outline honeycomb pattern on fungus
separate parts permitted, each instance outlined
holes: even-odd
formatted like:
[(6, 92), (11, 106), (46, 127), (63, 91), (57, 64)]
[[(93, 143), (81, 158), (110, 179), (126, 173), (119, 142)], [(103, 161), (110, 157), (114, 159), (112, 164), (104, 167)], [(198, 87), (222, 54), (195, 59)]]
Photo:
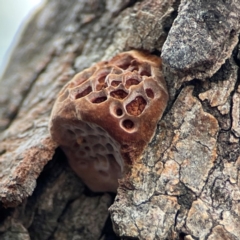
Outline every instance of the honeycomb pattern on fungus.
[(116, 192), (118, 185), (118, 180), (122, 177), (124, 173), (137, 159), (153, 136), (157, 123), (160, 119), (166, 107), (168, 99), (168, 95), (165, 82), (161, 70), (161, 61), (158, 57), (139, 51), (129, 51), (117, 55), (109, 61), (100, 62), (89, 68), (75, 75), (73, 79), (62, 89), (53, 108), (49, 126), (52, 137), (64, 151), (71, 167), (76, 173), (91, 190), (99, 192), (105, 191)]

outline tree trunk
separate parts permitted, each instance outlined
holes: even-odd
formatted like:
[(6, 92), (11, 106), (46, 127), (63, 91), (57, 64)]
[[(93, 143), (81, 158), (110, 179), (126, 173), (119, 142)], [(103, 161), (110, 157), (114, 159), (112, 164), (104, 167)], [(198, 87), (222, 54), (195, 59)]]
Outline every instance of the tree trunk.
[[(0, 84), (0, 171), (0, 239), (34, 239), (38, 240), (53, 239), (120, 239), (161, 239), (202, 239), (215, 240), (228, 239), (235, 240), (240, 239), (240, 94), (238, 66), (240, 62), (238, 39), (240, 19), (240, 1), (198, 0), (145, 0), (141, 1), (125, 0), (50, 0), (33, 17), (26, 27), (13, 53)], [(116, 197), (109, 193), (92, 193), (71, 170), (62, 151), (51, 138), (48, 129), (48, 122), (52, 107), (59, 91), (74, 75), (96, 62), (109, 59), (118, 53), (133, 49), (145, 50), (162, 58), (164, 75), (167, 83), (169, 98), (167, 109), (159, 122), (154, 136), (139, 159), (132, 165), (129, 173), (121, 179)], [(115, 232), (111, 229), (111, 220)]]

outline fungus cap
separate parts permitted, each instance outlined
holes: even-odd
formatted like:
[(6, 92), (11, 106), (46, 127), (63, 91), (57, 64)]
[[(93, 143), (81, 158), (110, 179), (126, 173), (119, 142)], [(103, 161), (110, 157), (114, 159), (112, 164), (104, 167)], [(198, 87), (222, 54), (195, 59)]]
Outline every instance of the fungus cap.
[(66, 84), (59, 94), (52, 110), (49, 127), (52, 138), (56, 141), (66, 154), (71, 167), (76, 173), (91, 190), (99, 192), (106, 191), (115, 192), (118, 186), (118, 180), (122, 177), (124, 173), (139, 157), (148, 143), (151, 139), (155, 131), (157, 123), (160, 119), (167, 105), (168, 97), (165, 81), (162, 75), (161, 68), (161, 59), (155, 56), (139, 51), (129, 51), (117, 55), (109, 61), (100, 62), (89, 68), (75, 75), (71, 81)]

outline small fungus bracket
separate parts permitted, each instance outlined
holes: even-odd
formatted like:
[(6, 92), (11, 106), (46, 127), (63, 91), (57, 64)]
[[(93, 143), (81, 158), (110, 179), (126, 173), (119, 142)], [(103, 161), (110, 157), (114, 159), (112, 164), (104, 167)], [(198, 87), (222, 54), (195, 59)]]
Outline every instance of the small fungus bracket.
[(140, 155), (152, 137), (155, 131), (157, 123), (160, 119), (167, 105), (168, 99), (168, 93), (161, 69), (161, 59), (153, 55), (139, 51), (130, 51), (119, 54), (108, 61), (100, 62), (89, 68), (75, 75), (71, 81), (61, 90), (52, 111), (49, 128), (53, 139), (58, 143), (65, 153), (72, 168), (91, 190), (96, 191), (110, 191), (115, 192), (118, 186), (118, 181), (123, 175), (124, 171), (129, 168)]

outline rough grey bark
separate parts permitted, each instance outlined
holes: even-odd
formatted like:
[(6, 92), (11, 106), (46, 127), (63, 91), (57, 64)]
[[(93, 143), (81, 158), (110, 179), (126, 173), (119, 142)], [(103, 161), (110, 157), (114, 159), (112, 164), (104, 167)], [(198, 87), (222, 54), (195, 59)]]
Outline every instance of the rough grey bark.
[[(129, 0), (81, 1), (49, 0), (30, 21), (12, 56), (8, 67), (0, 83), (0, 127), (2, 131), (0, 146), (0, 239), (98, 239), (117, 238), (109, 227), (108, 212), (109, 207), (114, 230), (121, 238), (152, 239), (206, 239), (210, 240), (229, 239), (240, 240), (240, 150), (239, 146), (240, 128), (240, 100), (239, 77), (240, 51), (238, 43), (240, 16), (240, 1), (236, 0), (221, 1), (153, 0), (133, 1)], [(108, 193), (96, 194), (88, 192), (80, 181), (70, 169), (62, 152), (51, 139), (48, 130), (48, 122), (52, 106), (60, 89), (76, 73), (98, 61), (111, 58), (117, 53), (132, 49), (146, 50), (163, 58), (164, 72), (170, 97), (169, 104), (152, 140), (146, 148), (140, 159), (135, 163), (125, 177), (121, 179), (117, 195), (113, 204), (113, 196)]]

